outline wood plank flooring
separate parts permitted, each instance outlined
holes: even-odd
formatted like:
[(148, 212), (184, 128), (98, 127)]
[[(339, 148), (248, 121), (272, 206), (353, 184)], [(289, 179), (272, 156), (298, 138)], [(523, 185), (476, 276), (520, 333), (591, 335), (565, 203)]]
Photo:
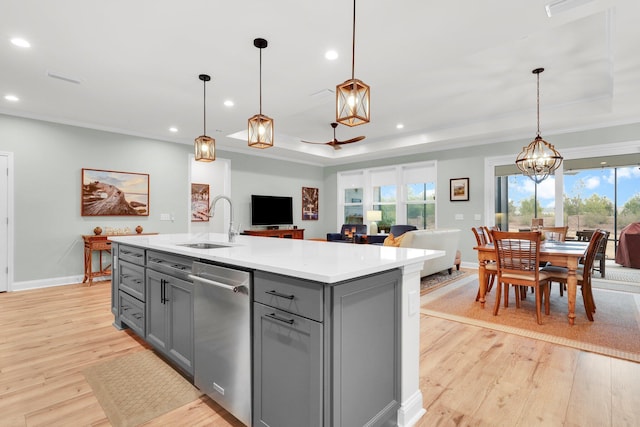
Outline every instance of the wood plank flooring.
[[(640, 364), (579, 351), (539, 341), (423, 316), (421, 332), (421, 387), (427, 414), (419, 421), (418, 426), (500, 425), (519, 426), (541, 425), (548, 426), (640, 426)], [(118, 331), (112, 325), (113, 317), (110, 311), (110, 283), (99, 282), (90, 287), (72, 285), (29, 291), (0, 294), (0, 426), (106, 426), (110, 424), (81, 371), (87, 366), (147, 348), (146, 344), (129, 331)], [(238, 421), (208, 398), (204, 397), (149, 422), (146, 426), (241, 426)]]

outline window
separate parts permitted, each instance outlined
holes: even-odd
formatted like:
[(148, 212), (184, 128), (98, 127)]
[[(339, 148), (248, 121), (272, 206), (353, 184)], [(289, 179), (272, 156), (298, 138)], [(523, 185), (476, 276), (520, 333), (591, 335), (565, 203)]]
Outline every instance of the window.
[(363, 188), (349, 188), (344, 190), (345, 197), (344, 200), (344, 224), (363, 224), (363, 204), (362, 200), (363, 196)]
[(515, 231), (530, 228), (534, 217), (543, 219), (544, 225), (555, 226), (555, 176), (550, 176), (539, 185), (528, 177), (521, 174), (508, 175), (496, 177), (496, 215), (497, 220), (496, 224), (500, 226), (501, 230)]
[(419, 229), (436, 228), (436, 161), (425, 162), (352, 171), (341, 172), (337, 174), (338, 198), (338, 221), (344, 223), (363, 223), (364, 212), (371, 210), (380, 210), (382, 214), (382, 220), (377, 222), (378, 230), (387, 229), (392, 225), (401, 224), (415, 225)]
[(407, 224), (416, 226), (419, 229), (435, 228), (435, 182), (423, 182), (425, 183), (406, 184), (406, 210)]

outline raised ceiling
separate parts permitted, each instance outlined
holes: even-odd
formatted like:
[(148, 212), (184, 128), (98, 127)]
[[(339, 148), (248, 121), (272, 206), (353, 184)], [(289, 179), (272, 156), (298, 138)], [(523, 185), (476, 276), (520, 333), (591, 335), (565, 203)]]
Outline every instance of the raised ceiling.
[[(298, 0), (248, 1), (165, 0), (113, 1), (77, 0), (0, 0), (0, 97), (0, 112), (187, 144), (202, 133), (202, 85), (197, 76), (203, 72), (213, 77), (207, 88), (207, 129), (219, 149), (327, 165), (521, 138), (524, 146), (536, 135), (536, 81), (531, 69), (545, 67), (540, 79), (542, 135), (640, 121), (640, 95), (640, 2), (636, 0), (565, 0), (566, 5), (575, 1), (578, 6), (548, 18), (545, 10), (548, 0), (487, 0), (407, 1), (360, 0), (357, 5), (355, 76), (371, 86), (371, 123), (351, 128), (340, 125), (336, 131), (338, 140), (364, 135), (366, 139), (334, 151), (330, 146), (303, 144), (300, 139), (321, 142), (333, 139), (330, 123), (335, 120), (335, 86), (351, 77), (352, 2), (348, 0)], [(265, 37), (270, 44), (263, 52), (263, 113), (275, 119), (275, 147), (264, 151), (246, 147), (247, 119), (258, 112), (258, 56), (252, 39)], [(25, 50), (9, 43), (14, 36), (29, 40), (31, 48)], [(329, 48), (338, 51), (339, 59), (330, 62), (323, 56)], [(16, 103), (4, 99), (6, 93), (20, 97)], [(234, 102), (233, 108), (222, 105), (228, 99)]]

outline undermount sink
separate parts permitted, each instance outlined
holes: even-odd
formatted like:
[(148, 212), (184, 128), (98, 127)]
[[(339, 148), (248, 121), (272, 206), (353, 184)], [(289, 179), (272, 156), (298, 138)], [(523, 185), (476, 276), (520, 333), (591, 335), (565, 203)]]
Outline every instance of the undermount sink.
[(208, 242), (199, 242), (195, 243), (187, 243), (177, 245), (191, 248), (200, 249), (227, 248), (231, 246), (227, 245), (226, 245)]

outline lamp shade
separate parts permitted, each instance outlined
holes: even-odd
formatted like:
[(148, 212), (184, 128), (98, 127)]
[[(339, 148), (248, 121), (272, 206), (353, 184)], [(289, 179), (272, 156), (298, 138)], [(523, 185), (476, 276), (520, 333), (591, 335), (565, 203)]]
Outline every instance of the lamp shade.
[(352, 79), (344, 82), (336, 87), (336, 121), (347, 126), (356, 126), (362, 124), (369, 123), (370, 119), (370, 87), (360, 80), (356, 79)]
[(215, 161), (216, 158), (215, 153), (215, 140), (207, 135), (202, 135), (195, 139), (195, 160), (198, 161), (208, 162)]
[(248, 145), (255, 148), (260, 148), (262, 149), (272, 147), (274, 142), (274, 124), (273, 119), (261, 114), (256, 114), (248, 120)]
[(382, 217), (382, 212), (379, 210), (370, 210), (366, 212), (366, 217), (368, 221), (381, 221)]

